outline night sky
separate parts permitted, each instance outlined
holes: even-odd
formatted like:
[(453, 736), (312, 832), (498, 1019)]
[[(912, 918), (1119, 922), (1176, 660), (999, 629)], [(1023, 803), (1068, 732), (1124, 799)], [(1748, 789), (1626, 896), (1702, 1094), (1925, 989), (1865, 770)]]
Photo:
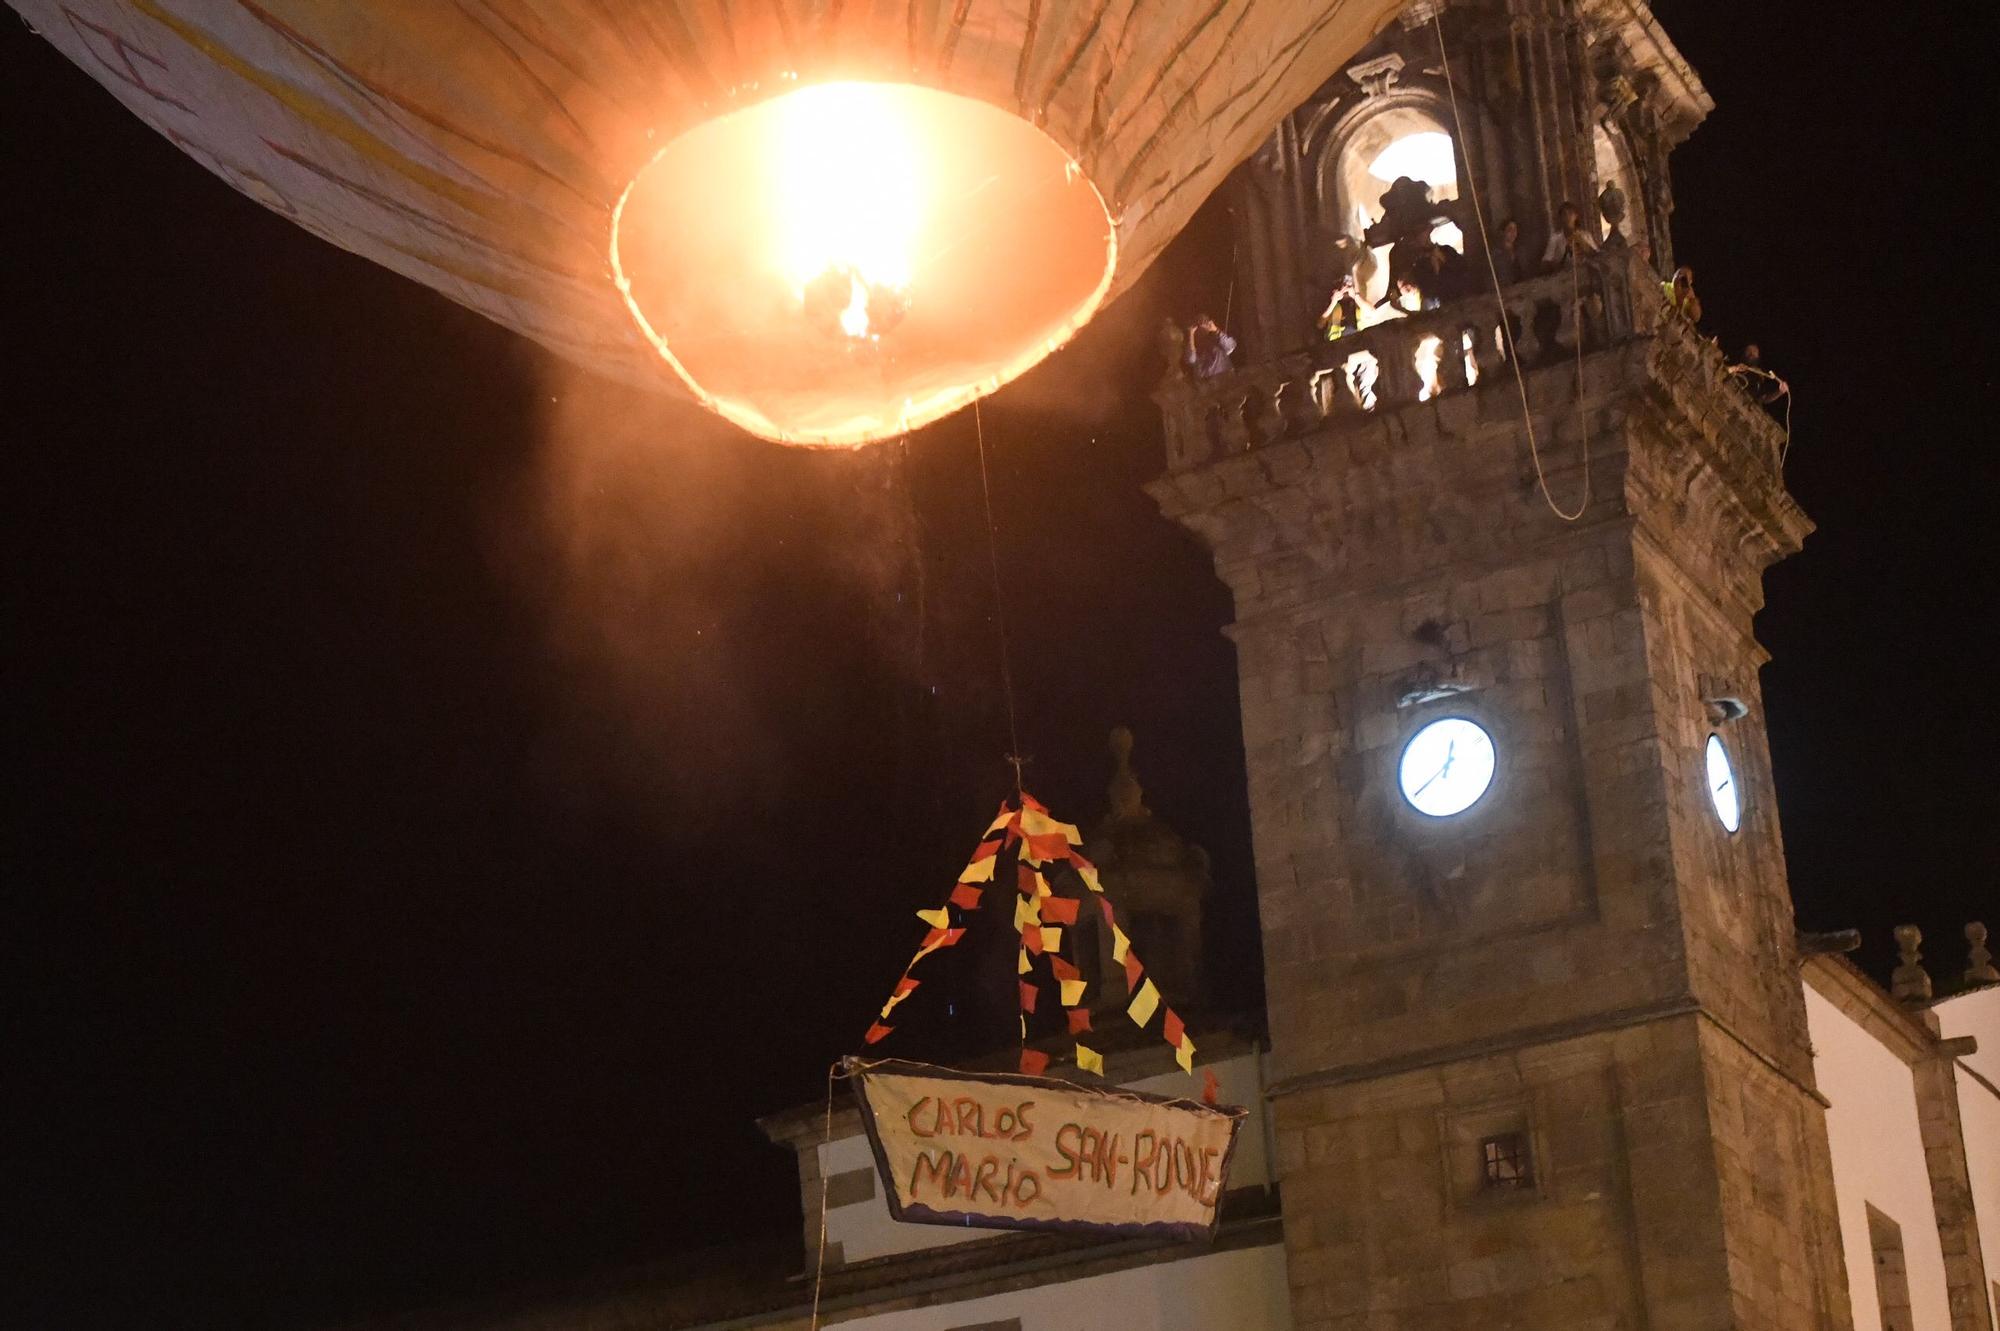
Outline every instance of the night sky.
[[(750, 1120), (820, 1095), (828, 1059), (851, 1049), (1009, 778), (972, 414), (858, 455), (795, 453), (738, 436), (700, 413), (594, 379), (452, 304), (284, 223), (206, 173), (17, 23), (0, 18), (0, 242), (4, 242), (5, 844), (8, 1072), (6, 1322), (24, 1326), (305, 1326), (544, 1281), (794, 1227), (793, 1167)], [(1954, 8), (1952, 30), (1801, 0), (1729, 6), (1685, 0), (1656, 7), (1720, 105), (1678, 157), (1676, 239), (1726, 348), (1754, 339), (1798, 393), (1790, 484), (1821, 530), (1768, 580), (1766, 704), (1800, 923), (1867, 929), (1878, 969), (1892, 923), (1923, 923), (1940, 975), (1963, 965), (1962, 921), (2000, 918), (1993, 819), (1995, 512), (1992, 221), (1966, 168), (1991, 136), (1994, 11)], [(1238, 1007), (1261, 992), (1227, 599), (1200, 548), (1159, 517), (1137, 486), (1160, 469), (1152, 327), (1227, 304), (1226, 215), (1212, 206), (1142, 286), (984, 412), (1028, 786), (1075, 820), (1100, 815), (1110, 727), (1131, 724), (1150, 804), (1215, 857), (1211, 966)]]

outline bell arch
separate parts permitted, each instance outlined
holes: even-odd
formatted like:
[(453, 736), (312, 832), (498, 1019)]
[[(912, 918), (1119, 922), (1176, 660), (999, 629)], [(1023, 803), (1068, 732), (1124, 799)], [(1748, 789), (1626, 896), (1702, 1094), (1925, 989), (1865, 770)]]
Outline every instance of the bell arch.
[[(1383, 217), (1382, 197), (1400, 176), (1418, 180), (1428, 187), (1432, 201), (1452, 205), (1459, 199), (1466, 173), (1465, 154), (1455, 131), (1451, 107), (1441, 96), (1413, 86), (1367, 97), (1312, 135), (1312, 183), (1319, 227), (1329, 248), (1348, 236), (1362, 252), (1354, 257), (1354, 270), (1364, 298), (1373, 303), (1386, 295), (1388, 283), (1388, 246), (1367, 247), (1362, 239), (1366, 229)], [(1438, 242), (1465, 253), (1467, 240), (1457, 223), (1441, 221), (1432, 234)]]

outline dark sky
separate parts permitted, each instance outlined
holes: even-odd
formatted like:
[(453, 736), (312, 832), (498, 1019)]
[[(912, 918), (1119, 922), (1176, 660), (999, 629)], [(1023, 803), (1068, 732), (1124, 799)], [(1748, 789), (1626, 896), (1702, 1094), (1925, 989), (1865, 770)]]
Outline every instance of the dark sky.
[[(828, 1058), (850, 1049), (1003, 786), (1006, 743), (970, 415), (861, 456), (793, 453), (734, 436), (702, 415), (593, 380), (436, 296), (295, 230), (206, 174), (18, 24), (0, 20), (0, 242), (4, 242), (7, 771), (8, 1090), (26, 1112), (8, 1138), (7, 1319), (27, 1326), (301, 1326), (620, 1264), (792, 1225), (792, 1172), (750, 1118), (818, 1095)], [(1980, 647), (1995, 605), (1991, 224), (1965, 169), (1989, 135), (1994, 14), (1956, 10), (1957, 33), (1798, 0), (1729, 6), (1686, 0), (1657, 6), (1721, 107), (1678, 157), (1676, 238), (1726, 346), (1755, 338), (1799, 392), (1791, 484), (1821, 531), (1768, 581), (1766, 702), (1801, 923), (1870, 930), (1922, 921), (1942, 967), (1960, 964), (1959, 923), (1994, 908), (1992, 662)], [(1215, 963), (1239, 1002), (1259, 992), (1227, 594), (1136, 487), (1162, 465), (1146, 388), (1156, 318), (1216, 304), (1214, 211), (1151, 279), (985, 413), (1030, 786), (1073, 818), (1101, 811), (1107, 729), (1133, 724), (1151, 804), (1216, 856)]]

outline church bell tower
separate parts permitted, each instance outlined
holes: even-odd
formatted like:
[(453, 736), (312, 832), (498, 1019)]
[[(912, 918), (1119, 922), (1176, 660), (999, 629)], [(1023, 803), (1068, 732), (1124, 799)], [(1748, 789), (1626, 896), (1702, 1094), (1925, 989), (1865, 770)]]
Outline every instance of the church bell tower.
[[(1162, 386), (1169, 469), (1152, 489), (1165, 512), (1201, 536), (1232, 593), (1266, 966), (1277, 1147), (1294, 1319), (1299, 1331), (1352, 1327), (1838, 1328), (1850, 1325), (1823, 1116), (1811, 1068), (1752, 630), (1766, 566), (1795, 552), (1812, 526), (1783, 487), (1781, 435), (1660, 286), (1672, 260), (1666, 159), (1711, 103), (1642, 0), (1452, 0), (1416, 5), (1284, 122), (1230, 181), (1238, 238), (1236, 369)], [(1464, 256), (1455, 285), (1423, 279), (1405, 311), (1375, 306), (1435, 243)], [(1334, 289), (1352, 278), (1355, 310), (1315, 326)], [(1550, 246), (1566, 202), (1578, 205), (1578, 233)]]

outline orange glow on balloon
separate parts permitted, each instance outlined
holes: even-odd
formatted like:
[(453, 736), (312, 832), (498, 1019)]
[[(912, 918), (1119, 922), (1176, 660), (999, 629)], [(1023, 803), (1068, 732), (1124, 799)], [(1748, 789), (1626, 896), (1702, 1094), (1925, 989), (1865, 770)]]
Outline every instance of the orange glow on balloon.
[(667, 144), (633, 179), (614, 212), (610, 261), (629, 312), (656, 352), (706, 405), (752, 433), (790, 443), (850, 447), (895, 436), (950, 413), (1029, 369), (1068, 339), (1095, 313), (1111, 288), (1117, 253), (1112, 223), (1099, 192), (1058, 145), (1030, 123), (979, 100), (906, 84), (837, 82), (801, 88), (700, 124)]

